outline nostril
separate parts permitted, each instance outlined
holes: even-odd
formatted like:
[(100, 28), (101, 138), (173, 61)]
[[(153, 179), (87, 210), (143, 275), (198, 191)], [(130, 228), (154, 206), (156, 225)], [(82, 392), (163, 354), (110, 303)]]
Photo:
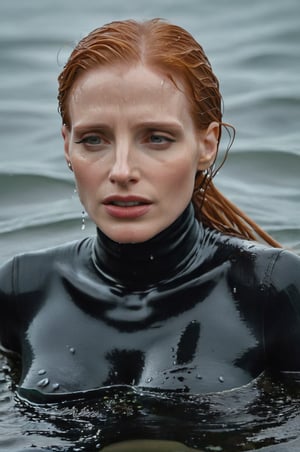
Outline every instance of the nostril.
[(109, 180), (113, 183), (126, 184), (132, 182), (136, 182), (138, 179), (138, 171), (135, 170), (128, 167), (120, 167), (118, 168), (113, 168), (110, 173), (109, 176)]

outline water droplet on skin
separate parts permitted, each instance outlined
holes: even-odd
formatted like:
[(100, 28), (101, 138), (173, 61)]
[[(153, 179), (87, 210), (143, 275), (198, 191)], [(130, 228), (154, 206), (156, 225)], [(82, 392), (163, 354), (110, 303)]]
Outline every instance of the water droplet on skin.
[(37, 383), (38, 388), (39, 387), (43, 387), (41, 388), (46, 387), (49, 383), (49, 379), (47, 378), (45, 378), (41, 380)]
[(221, 383), (225, 382), (224, 381), (224, 378), (222, 376), (218, 376), (220, 377), (218, 378)]
[(55, 390), (59, 389), (60, 385), (59, 383), (53, 383), (52, 386), (53, 390)]
[(42, 375), (46, 374), (46, 370), (45, 369), (41, 369), (38, 371), (38, 375)]

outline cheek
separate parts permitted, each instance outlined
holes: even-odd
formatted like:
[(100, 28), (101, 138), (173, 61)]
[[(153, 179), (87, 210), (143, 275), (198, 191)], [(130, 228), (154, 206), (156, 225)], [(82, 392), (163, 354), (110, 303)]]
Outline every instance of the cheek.
[(168, 180), (170, 185), (172, 186), (174, 191), (181, 192), (192, 191), (194, 187), (195, 178), (197, 170), (196, 164), (188, 160), (182, 159), (175, 164), (171, 169), (169, 166), (169, 172), (168, 177), (165, 177), (165, 180)]
[(78, 185), (82, 186), (83, 188), (91, 186), (97, 182), (101, 176), (101, 174), (98, 169), (97, 165), (85, 162), (80, 159), (81, 160), (75, 161), (77, 160), (73, 160), (73, 169), (74, 175)]
[(74, 173), (77, 192), (80, 199), (82, 203), (86, 204), (89, 198), (91, 201), (94, 193), (95, 195), (99, 184), (95, 173), (81, 169), (73, 168)]

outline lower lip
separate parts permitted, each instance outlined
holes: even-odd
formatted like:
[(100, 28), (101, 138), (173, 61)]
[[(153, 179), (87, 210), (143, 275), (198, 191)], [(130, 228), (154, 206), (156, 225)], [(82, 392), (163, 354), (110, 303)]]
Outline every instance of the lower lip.
[(111, 216), (117, 218), (130, 219), (137, 218), (144, 215), (150, 210), (151, 206), (150, 204), (146, 204), (133, 206), (125, 206), (123, 207), (111, 204), (108, 204), (104, 206), (106, 210), (107, 213)]

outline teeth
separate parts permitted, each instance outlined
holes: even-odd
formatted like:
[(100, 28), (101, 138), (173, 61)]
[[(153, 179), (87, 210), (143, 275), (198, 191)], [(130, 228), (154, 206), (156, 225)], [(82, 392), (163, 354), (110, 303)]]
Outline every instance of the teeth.
[(126, 207), (137, 206), (141, 204), (140, 202), (136, 201), (130, 201), (126, 202), (120, 201), (113, 201), (112, 204), (117, 206)]

